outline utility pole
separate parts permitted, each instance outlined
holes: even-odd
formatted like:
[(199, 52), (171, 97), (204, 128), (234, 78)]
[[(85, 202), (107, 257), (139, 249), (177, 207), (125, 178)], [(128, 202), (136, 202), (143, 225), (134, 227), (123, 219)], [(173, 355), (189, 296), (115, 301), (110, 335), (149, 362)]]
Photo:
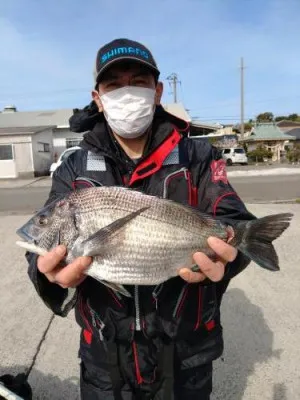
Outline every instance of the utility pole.
[(240, 114), (241, 120), (241, 130), (240, 128), (241, 136), (242, 141), (244, 138), (244, 61), (242, 56), (241, 60), (241, 64), (240, 68), (241, 72), (241, 116)]
[(177, 83), (181, 83), (180, 82), (176, 73), (172, 73), (171, 75), (167, 77), (167, 81), (168, 79), (171, 86), (171, 83), (173, 87), (173, 91), (174, 103), (177, 103)]

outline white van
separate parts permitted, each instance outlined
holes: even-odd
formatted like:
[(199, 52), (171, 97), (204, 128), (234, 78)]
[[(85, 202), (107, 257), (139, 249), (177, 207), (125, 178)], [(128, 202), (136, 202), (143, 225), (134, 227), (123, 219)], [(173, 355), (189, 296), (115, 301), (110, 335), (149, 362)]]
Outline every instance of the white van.
[(245, 148), (226, 148), (222, 150), (222, 156), (225, 161), (226, 159), (226, 164), (229, 165), (238, 164), (247, 165), (248, 163), (248, 158), (244, 149)]

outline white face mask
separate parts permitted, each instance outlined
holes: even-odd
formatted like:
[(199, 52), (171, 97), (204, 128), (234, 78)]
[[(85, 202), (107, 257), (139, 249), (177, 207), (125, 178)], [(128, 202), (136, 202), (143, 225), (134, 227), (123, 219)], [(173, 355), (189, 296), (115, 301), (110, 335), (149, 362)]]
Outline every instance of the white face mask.
[(152, 123), (155, 109), (154, 99), (155, 97), (155, 90), (147, 88), (128, 86), (111, 91), (105, 94), (99, 95), (103, 106), (103, 111), (106, 119), (113, 132), (122, 137), (128, 139), (133, 139), (142, 136)]

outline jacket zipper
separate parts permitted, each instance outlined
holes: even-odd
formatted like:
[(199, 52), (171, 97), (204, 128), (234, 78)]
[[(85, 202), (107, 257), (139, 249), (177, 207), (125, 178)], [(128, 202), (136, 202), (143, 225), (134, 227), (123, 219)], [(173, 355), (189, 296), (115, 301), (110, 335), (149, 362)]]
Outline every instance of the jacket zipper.
[(84, 323), (85, 323), (86, 328), (91, 332), (92, 332), (92, 328), (85, 314), (84, 309), (83, 301), (82, 296), (80, 296), (79, 307), (80, 313)]
[(114, 300), (115, 303), (121, 308), (123, 308), (122, 299), (121, 295), (119, 293), (115, 292), (110, 288), (107, 287), (108, 290), (110, 294)]
[(188, 171), (186, 167), (184, 167), (168, 175), (164, 180), (163, 198), (167, 198), (167, 191), (169, 180), (173, 177), (181, 175), (183, 173), (186, 180), (188, 181), (189, 177), (188, 175)]
[(203, 290), (201, 285), (199, 283), (198, 288), (198, 298), (197, 315), (197, 319), (196, 323), (194, 327), (194, 331), (196, 331), (199, 327), (202, 321), (202, 311), (203, 303), (202, 305), (203, 299)]
[(92, 318), (92, 324), (94, 328), (98, 331), (100, 340), (103, 341), (104, 339), (103, 332), (104, 327), (105, 329), (105, 325), (104, 323), (100, 318), (99, 316), (93, 309), (90, 305), (89, 300), (87, 300), (87, 305)]
[(137, 331), (141, 331), (141, 325), (140, 312), (139, 295), (139, 288), (136, 284), (134, 288), (134, 293), (135, 311), (136, 312), (135, 329)]
[(175, 318), (179, 318), (180, 315), (184, 305), (187, 295), (189, 287), (189, 285), (187, 282), (183, 287), (178, 297), (178, 299), (174, 309), (173, 316)]
[(154, 289), (152, 293), (153, 299), (155, 303), (156, 311), (158, 307), (158, 297), (161, 292), (161, 291), (163, 287), (163, 283), (158, 285), (154, 288)]

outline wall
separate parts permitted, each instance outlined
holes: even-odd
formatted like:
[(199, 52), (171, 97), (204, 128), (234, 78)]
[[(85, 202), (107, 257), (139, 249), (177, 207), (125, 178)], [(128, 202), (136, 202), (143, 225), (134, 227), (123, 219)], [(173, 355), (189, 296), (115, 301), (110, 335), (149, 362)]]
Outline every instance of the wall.
[(5, 173), (10, 173), (10, 177), (33, 177), (33, 164), (31, 148), (31, 136), (17, 135), (13, 135), (9, 136), (0, 136), (0, 144), (13, 144), (14, 157), (14, 161), (2, 161), (0, 164), (0, 173), (1, 177), (5, 177)]
[[(52, 134), (52, 129), (47, 129), (43, 131), (38, 133), (37, 133), (32, 136), (32, 147), (34, 167), (34, 176), (40, 176), (49, 174), (50, 166), (52, 162), (52, 155), (53, 149), (52, 138), (53, 132)], [(41, 151), (42, 149), (42, 143), (49, 145), (49, 151), (45, 152)]]
[(76, 133), (72, 132), (68, 129), (55, 129), (53, 132), (53, 159), (54, 161), (54, 156), (56, 152), (57, 158), (67, 147), (66, 145), (67, 139), (72, 139), (76, 140), (77, 139), (81, 141), (83, 137), (83, 133)]
[(232, 135), (233, 133), (233, 127), (231, 126), (227, 126), (229, 127), (224, 127), (217, 130), (216, 133), (221, 134), (228, 135)]

